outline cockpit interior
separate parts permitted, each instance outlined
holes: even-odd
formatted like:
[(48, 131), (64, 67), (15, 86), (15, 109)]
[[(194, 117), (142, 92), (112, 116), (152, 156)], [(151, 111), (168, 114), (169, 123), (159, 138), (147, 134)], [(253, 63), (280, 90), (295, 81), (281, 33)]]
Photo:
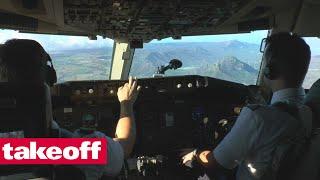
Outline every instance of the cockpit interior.
[[(117, 91), (131, 76), (137, 77), (141, 91), (134, 106), (134, 113), (136, 120), (137, 135), (134, 149), (129, 158), (125, 160), (123, 169), (116, 179), (196, 179), (204, 174), (181, 165), (180, 154), (187, 149), (198, 148), (213, 149), (231, 129), (243, 107), (249, 104), (268, 104), (272, 95), (263, 82), (263, 72), (266, 64), (263, 59), (264, 39), (277, 32), (291, 32), (304, 38), (311, 48), (312, 54), (310, 66), (304, 86), (307, 92), (320, 76), (320, 39), (320, 25), (317, 20), (320, 15), (320, 2), (316, 0), (225, 0), (219, 1), (203, 0), (33, 0), (0, 0), (0, 44), (11, 38), (35, 39), (39, 41), (51, 56), (53, 64), (57, 72), (57, 83), (51, 88), (52, 114), (59, 126), (70, 131), (81, 129), (101, 131), (110, 137), (114, 136), (120, 112)], [(47, 126), (40, 121), (45, 115), (35, 113), (46, 111), (36, 104), (44, 104), (41, 100), (42, 93), (30, 90), (28, 83), (15, 88), (0, 82), (0, 113), (7, 113), (2, 116), (10, 116), (13, 112), (7, 110), (14, 102), (9, 101), (7, 97), (18, 97), (21, 107), (27, 106), (31, 109), (17, 109), (19, 119), (29, 115), (39, 123), (28, 119), (22, 124), (12, 121), (3, 128), (0, 120), (0, 137), (5, 137), (7, 133), (18, 127), (28, 127), (32, 137), (34, 133), (45, 134), (49, 132), (38, 130)], [(24, 168), (3, 165), (0, 169), (0, 178), (9, 179), (15, 175), (24, 172)], [(235, 179), (235, 171), (224, 172), (226, 179)]]

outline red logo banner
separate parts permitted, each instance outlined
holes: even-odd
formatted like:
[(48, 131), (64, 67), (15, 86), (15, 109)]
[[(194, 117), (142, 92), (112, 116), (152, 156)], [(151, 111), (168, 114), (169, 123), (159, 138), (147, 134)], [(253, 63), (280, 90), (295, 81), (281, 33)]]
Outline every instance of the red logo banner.
[(78, 164), (95, 165), (103, 165), (107, 164), (107, 142), (105, 138), (0, 138), (0, 164), (18, 164), (70, 164), (74, 165)]

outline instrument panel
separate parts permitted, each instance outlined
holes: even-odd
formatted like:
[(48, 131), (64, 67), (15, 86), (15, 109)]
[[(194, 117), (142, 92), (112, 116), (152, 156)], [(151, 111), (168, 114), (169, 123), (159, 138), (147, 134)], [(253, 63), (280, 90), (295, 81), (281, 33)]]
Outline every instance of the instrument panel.
[[(53, 95), (64, 96), (68, 96), (75, 99), (79, 98), (102, 97), (115, 97), (117, 92), (118, 88), (126, 83), (128, 81), (116, 80), (105, 81), (103, 80), (96, 81), (71, 81), (56, 85), (53, 90)], [(208, 87), (208, 77), (194, 76), (182, 76), (178, 77), (155, 78), (149, 79), (140, 79), (138, 84), (143, 88), (143, 94), (158, 93), (176, 93), (189, 92), (192, 90), (204, 88)]]
[[(248, 94), (248, 90), (246, 86), (239, 84), (212, 78), (199, 76), (180, 76), (178, 77), (173, 77), (142, 79), (138, 79), (138, 85), (142, 87), (141, 91), (134, 107), (137, 130), (137, 140), (134, 153), (138, 155), (151, 155), (172, 152), (180, 149), (194, 147), (209, 147), (214, 145), (214, 130), (220, 120), (227, 117), (234, 117), (235, 115), (233, 108), (244, 105)], [(128, 81), (109, 80), (111, 81), (78, 81), (68, 82), (56, 85), (53, 90), (54, 117), (60, 126), (71, 131), (78, 129), (91, 130), (97, 130), (103, 132), (107, 135), (113, 137), (119, 116), (119, 103), (117, 99), (117, 89)]]

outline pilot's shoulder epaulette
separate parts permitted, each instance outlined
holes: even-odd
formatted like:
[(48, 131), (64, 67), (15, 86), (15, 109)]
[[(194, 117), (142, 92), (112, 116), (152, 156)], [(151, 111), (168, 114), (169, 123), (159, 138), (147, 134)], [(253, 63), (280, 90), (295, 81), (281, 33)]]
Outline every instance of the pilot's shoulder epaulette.
[(256, 104), (250, 104), (246, 106), (248, 108), (253, 111), (254, 111), (262, 107), (262, 105)]

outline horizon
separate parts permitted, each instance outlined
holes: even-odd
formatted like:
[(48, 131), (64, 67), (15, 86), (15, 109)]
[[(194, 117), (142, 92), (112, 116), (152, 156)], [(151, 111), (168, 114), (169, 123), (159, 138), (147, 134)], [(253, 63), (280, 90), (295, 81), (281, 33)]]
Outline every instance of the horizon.
[[(1, 29), (0, 32), (0, 43), (3, 43), (7, 40), (15, 38), (20, 39), (32, 39), (37, 41), (49, 52), (54, 52), (63, 51), (99, 49), (108, 48), (112, 48), (114, 41), (108, 38), (103, 39), (101, 36), (97, 36), (97, 40), (89, 40), (88, 37), (80, 36), (53, 35), (43, 34), (23, 33), (13, 30), (5, 30)], [(144, 43), (144, 47), (150, 44), (167, 44), (200, 43), (206, 43), (238, 41), (242, 43), (254, 44), (260, 46), (261, 40), (267, 36), (267, 30), (261, 30), (259, 31), (253, 31), (250, 33), (226, 34), (213, 35), (191, 36), (183, 36), (181, 40), (174, 40), (171, 38), (167, 38), (160, 40), (153, 40), (148, 43)], [(320, 55), (320, 42), (319, 38), (315, 37), (306, 37), (305, 40), (310, 46), (312, 52), (312, 56)]]
[[(15, 38), (20, 39), (32, 39), (38, 41), (47, 50), (62, 50), (66, 49), (70, 50), (75, 49), (92, 49), (106, 47), (112, 47), (114, 42), (112, 39), (108, 38), (103, 39), (101, 36), (97, 36), (97, 40), (89, 40), (88, 37), (82, 36), (53, 35), (43, 34), (25, 33), (21, 33), (17, 31), (13, 30), (5, 30), (1, 29), (0, 32), (0, 43), (3, 43), (7, 40)], [(188, 43), (195, 42), (193, 43), (210, 42), (224, 42), (233, 40), (237, 40), (241, 42), (251, 43), (255, 44), (260, 45), (261, 39), (265, 37), (268, 31), (264, 30), (265, 31), (254, 31), (250, 33), (228, 34), (211, 35), (191, 36), (183, 36), (181, 40), (175, 40), (171, 38), (167, 38), (160, 40), (153, 40), (148, 43), (153, 44), (173, 44)], [(143, 43), (146, 45), (147, 43)]]

